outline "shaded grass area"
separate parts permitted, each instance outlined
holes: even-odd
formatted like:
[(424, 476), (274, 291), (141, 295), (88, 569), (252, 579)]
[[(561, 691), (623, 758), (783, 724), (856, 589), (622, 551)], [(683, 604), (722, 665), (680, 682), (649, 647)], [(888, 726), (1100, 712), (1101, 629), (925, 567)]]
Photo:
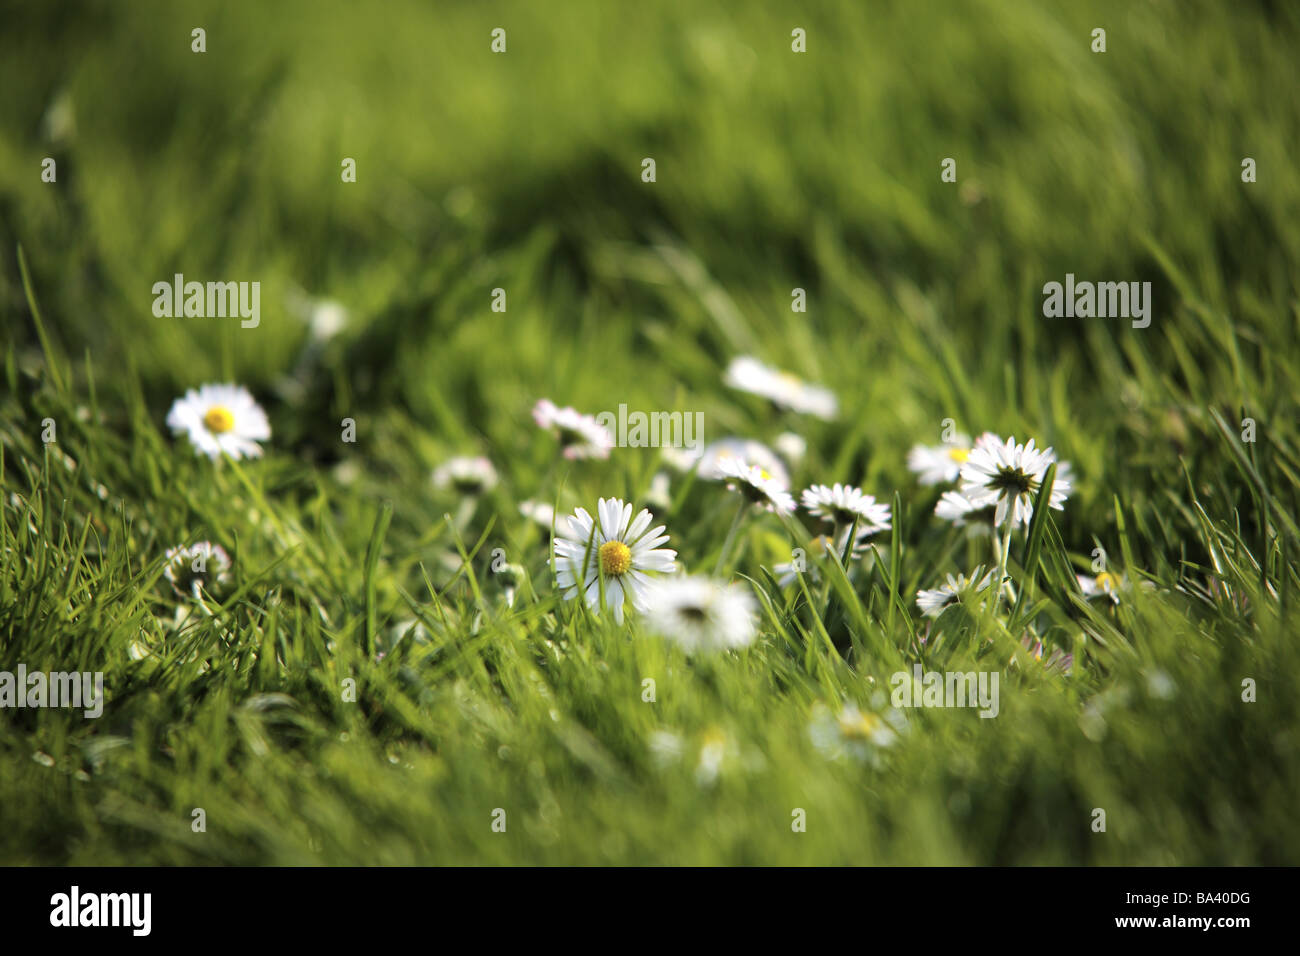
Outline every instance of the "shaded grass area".
[[(15, 863), (1295, 863), (1297, 858), (1297, 414), (1298, 115), (1291, 77), (1300, 25), (1284, 5), (916, 3), (823, 4), (795, 15), (778, 4), (391, 5), (75, 3), (12, 12), (0, 45), (0, 304), (4, 342), (0, 547), (0, 665), (104, 672), (110, 702), (97, 722), (63, 710), (0, 711), (0, 861)], [(620, 448), (609, 462), (563, 465), (527, 413), (541, 395), (584, 409), (702, 410), (708, 438), (799, 431), (810, 445), (794, 481), (851, 481), (900, 507), (878, 551), (822, 592), (778, 587), (767, 572), (817, 529), (764, 518), (746, 526), (737, 573), (752, 581), (764, 610), (761, 642), (742, 653), (701, 661), (557, 601), (545, 562), (547, 534), (516, 511), (525, 497), (592, 507), (597, 496), (644, 497), (658, 452)], [(1033, 594), (1013, 621), (952, 610), (927, 631), (914, 592), (989, 559), (988, 542), (942, 526), (903, 463), (912, 442), (937, 442), (942, 419), (1053, 445), (1077, 474), (1070, 502), (1013, 550), (1013, 577)], [(944, 671), (1005, 668), (997, 719), (962, 710), (910, 711), (908, 733), (874, 765), (828, 758), (810, 738), (817, 704), (865, 706), (914, 660)], [(245, 382), (266, 404), (275, 434), (264, 460), (214, 468), (164, 432), (168, 404), (186, 388), (215, 379)], [(721, 385), (722, 368), (746, 351), (834, 388), (842, 408), (836, 423), (791, 419)], [(1154, 324), (1041, 318), (1041, 286), (1065, 276), (1153, 282)], [(174, 275), (262, 282), (263, 321), (154, 319), (150, 287)], [(663, 519), (688, 570), (712, 570), (735, 507), (719, 486), (678, 480)], [(176, 599), (160, 579), (165, 549), (204, 538), (233, 555), (235, 586), (219, 605), (176, 626)], [(489, 454), (503, 481), (467, 518), (427, 477), (443, 458)], [(1136, 585), (1117, 608), (1081, 599), (1073, 580), (1099, 546)], [(316, 347), (292, 307), (295, 291), (341, 300), (352, 318), (340, 336)], [(489, 568), (495, 547), (526, 568), (530, 582), (509, 609)], [(1024, 627), (1076, 658), (1069, 677), (1047, 671), (1021, 647)], [(42, 157), (57, 159), (58, 185), (39, 181)], [(793, 27), (808, 30), (808, 54), (789, 52)], [(1108, 52), (1089, 52), (1092, 27), (1108, 29)], [(190, 29), (203, 25), (209, 52), (190, 53)], [(495, 26), (508, 30), (508, 53), (488, 52)], [(942, 158), (957, 159), (958, 184), (940, 182)], [(357, 183), (340, 183), (341, 158), (357, 159)], [(808, 290), (809, 312), (790, 311), (792, 288)], [(1258, 161), (1259, 182), (1240, 182), (1244, 156)], [(704, 752), (721, 755), (716, 779), (700, 772)], [(357, 421), (358, 442), (339, 441), (343, 417)], [(640, 181), (642, 158), (656, 158), (657, 182)], [(807, 811), (807, 833), (791, 832), (792, 809)]]

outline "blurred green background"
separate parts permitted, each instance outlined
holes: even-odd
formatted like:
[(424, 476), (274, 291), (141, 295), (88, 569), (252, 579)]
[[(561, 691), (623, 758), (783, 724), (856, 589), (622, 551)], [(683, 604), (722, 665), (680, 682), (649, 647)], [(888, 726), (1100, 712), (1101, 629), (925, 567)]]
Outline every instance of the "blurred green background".
[[(1300, 6), (1259, 2), (617, 2), (67, 2), (0, 5), (0, 328), (6, 351), (6, 492), (42, 470), (37, 421), (94, 400), (102, 431), (66, 426), (67, 450), (153, 527), (104, 516), (121, 568), (100, 617), (47, 626), (29, 615), (63, 592), (54, 568), (25, 580), (13, 554), (5, 594), (4, 660), (57, 661), (58, 641), (86, 633), (85, 661), (132, 673), (121, 648), (142, 625), (129, 578), (184, 535), (236, 533), (259, 568), (285, 550), (258, 518), (221, 512), (232, 491), (156, 437), (173, 397), (207, 380), (242, 381), (266, 403), (275, 434), (264, 489), (325, 543), (320, 578), (303, 573), (288, 677), (250, 663), (187, 704), (194, 674), (135, 675), (121, 704), (135, 748), (89, 798), (44, 782), (33, 744), (76, 762), (95, 734), (57, 714), (26, 715), (6, 731), (3, 861), (315, 862), (1297, 862), (1297, 772), (1294, 521), (1297, 505), (1297, 301)], [(1070, 691), (1036, 692), (983, 737), (944, 714), (886, 784), (841, 773), (814, 785), (805, 723), (817, 680), (753, 663), (684, 706), (677, 723), (699, 733), (720, 720), (768, 761), (723, 801), (682, 780), (653, 785), (634, 687), (642, 666), (597, 638), (615, 670), (548, 677), (569, 723), (556, 738), (518, 663), (438, 664), (448, 683), (366, 722), (370, 750), (340, 748), (329, 706), (302, 720), (274, 761), (247, 735), (204, 744), (260, 718), (240, 709), (251, 694), (324, 695), (315, 676), (362, 607), (360, 560), (381, 498), (398, 501), (378, 591), (386, 623), (404, 615), (398, 587), (417, 593), (430, 532), (449, 503), (428, 499), (427, 469), (452, 453), (489, 453), (503, 474), (500, 516), (514, 525), (516, 499), (544, 494), (549, 445), (527, 416), (539, 396), (584, 409), (700, 409), (709, 439), (736, 432), (770, 440), (784, 424), (720, 384), (728, 359), (748, 352), (833, 388), (842, 402), (838, 423), (800, 422), (811, 448), (800, 481), (849, 480), (908, 499), (906, 599), (956, 566), (920, 531), (932, 506), (902, 465), (911, 443), (938, 440), (941, 419), (1054, 445), (1080, 476), (1059, 531), (1076, 564), (1099, 543), (1120, 554), (1118, 499), (1128, 517), (1125, 559), (1180, 595), (1115, 625), (1134, 651), (1088, 666)], [(1154, 322), (1043, 319), (1041, 286), (1070, 272), (1081, 279), (1152, 282)], [(262, 321), (154, 318), (152, 284), (178, 272), (193, 280), (261, 281)], [(478, 830), (506, 781), (534, 808), (526, 845), (506, 849)], [(199, 846), (150, 822), (204, 800), (225, 810), (228, 841)], [(581, 498), (643, 492), (653, 459), (571, 475)], [(53, 396), (17, 264), (19, 243), (70, 393)], [(348, 309), (343, 331), (315, 347), (295, 305), (301, 296), (334, 299)], [(689, 503), (673, 529), (694, 567), (716, 536), (708, 503)], [(1104, 843), (1068, 829), (1101, 799), (1139, 809)], [(843, 824), (792, 847), (784, 821), (802, 799)], [(1105, 751), (1078, 723), (1096, 694), (1119, 710)], [(1242, 668), (1271, 684), (1252, 719), (1234, 708)], [(1181, 681), (1176, 702), (1146, 701), (1140, 688), (1157, 665)], [(1260, 422), (1262, 445), (1241, 450), (1230, 438), (1244, 416)], [(418, 783), (387, 777), (414, 736)], [(481, 756), (502, 747), (538, 755), (502, 770)], [(1215, 566), (1227, 591), (1177, 590)], [(463, 595), (456, 640), (473, 640), (472, 601)], [(627, 714), (602, 695), (621, 678), (630, 690)], [(341, 446), (337, 422), (356, 418), (363, 441)], [(540, 618), (517, 625), (535, 642), (555, 637)], [(350, 463), (361, 478), (335, 484), (325, 467)], [(328, 628), (301, 610), (314, 600), (334, 611)], [(409, 674), (370, 675), (399, 697)], [(847, 670), (834, 672), (845, 696), (865, 698)], [(751, 831), (760, 812), (776, 814), (770, 838)], [(57, 185), (40, 181), (42, 158), (57, 160)], [(790, 311), (794, 287), (808, 290), (808, 313)], [(1258, 182), (1241, 182), (1242, 158), (1257, 161)], [(494, 287), (508, 292), (508, 312), (490, 310)], [(807, 31), (807, 53), (791, 52), (792, 29)], [(340, 181), (343, 158), (356, 159), (357, 182)], [(656, 160), (657, 182), (641, 182), (642, 158)], [(940, 181), (944, 158), (956, 159), (957, 183)], [(206, 29), (206, 53), (191, 52), (193, 28)], [(507, 53), (489, 50), (496, 27), (506, 29)], [(1090, 51), (1095, 27), (1107, 30), (1106, 53)]]

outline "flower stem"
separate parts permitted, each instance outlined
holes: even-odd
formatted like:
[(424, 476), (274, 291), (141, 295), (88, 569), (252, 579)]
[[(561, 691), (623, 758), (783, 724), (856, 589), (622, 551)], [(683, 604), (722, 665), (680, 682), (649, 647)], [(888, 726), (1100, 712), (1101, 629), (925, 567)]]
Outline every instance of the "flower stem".
[[(998, 551), (998, 567), (994, 610), (996, 614), (1000, 609), (1007, 573), (1007, 567), (1012, 526), (1010, 521), (1007, 520)], [(998, 540), (995, 534), (995, 543)]]
[(715, 576), (720, 576), (725, 565), (736, 535), (749, 503), (742, 496), (742, 500), (730, 527), (722, 548), (715, 571)]

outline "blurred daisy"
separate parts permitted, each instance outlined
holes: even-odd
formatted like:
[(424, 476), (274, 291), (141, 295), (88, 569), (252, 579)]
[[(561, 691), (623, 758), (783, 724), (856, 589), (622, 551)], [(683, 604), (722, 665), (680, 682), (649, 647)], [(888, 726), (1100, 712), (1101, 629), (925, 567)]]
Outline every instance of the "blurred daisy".
[(805, 439), (796, 433), (787, 431), (777, 436), (774, 442), (775, 449), (781, 456), (793, 466), (797, 466), (805, 457), (807, 449), (807, 443)]
[(613, 609), (617, 622), (623, 624), (625, 598), (629, 598), (637, 611), (645, 608), (645, 591), (652, 581), (646, 573), (664, 573), (675, 571), (676, 551), (659, 547), (670, 539), (662, 525), (651, 529), (652, 514), (644, 509), (633, 519), (631, 506), (618, 498), (599, 500), (596, 520), (583, 507), (557, 523), (554, 553), (557, 582), (567, 601), (584, 594), (588, 607), (600, 609), (602, 579), (606, 606)]
[(651, 733), (647, 741), (648, 749), (654, 761), (660, 768), (664, 768), (678, 761), (684, 753), (684, 742), (680, 735), (670, 731), (656, 730)]
[(321, 298), (313, 303), (307, 316), (307, 322), (312, 340), (321, 343), (329, 341), (346, 327), (348, 320), (348, 313), (345, 307), (337, 301)]
[(1127, 583), (1122, 577), (1103, 571), (1095, 576), (1081, 575), (1076, 575), (1079, 586), (1086, 600), (1102, 597), (1107, 597), (1115, 604), (1120, 604), (1120, 599), (1118, 593)]
[(737, 747), (724, 730), (715, 726), (707, 729), (702, 735), (700, 752), (695, 772), (696, 781), (701, 786), (712, 786), (717, 780), (727, 759), (737, 756)]
[[(1027, 633), (1022, 637), (1021, 644), (1032, 658), (1042, 664), (1045, 670), (1050, 671), (1056, 670), (1063, 674), (1069, 674), (1073, 664), (1073, 655), (1058, 648), (1053, 647), (1044, 662), (1044, 646), (1042, 640), (1032, 633)], [(1010, 663), (1015, 662), (1014, 655)]]
[(702, 576), (661, 578), (650, 585), (646, 593), (645, 622), (648, 629), (679, 644), (687, 653), (699, 651), (709, 652), (740, 647), (750, 644), (755, 638), (757, 605), (748, 588), (742, 585), (721, 583)]
[(232, 563), (226, 551), (218, 545), (205, 541), (200, 541), (191, 546), (171, 548), (166, 551), (166, 562), (163, 573), (165, 578), (179, 594), (199, 597), (201, 590), (211, 591), (226, 585)]
[(865, 529), (869, 535), (891, 528), (890, 506), (877, 502), (875, 498), (856, 487), (837, 483), (832, 486), (814, 485), (802, 492), (803, 507), (810, 513), (832, 523), (838, 528), (849, 528), (856, 520), (859, 531)]
[(766, 398), (779, 407), (829, 420), (837, 416), (838, 404), (834, 394), (826, 388), (807, 383), (791, 373), (770, 368), (755, 358), (743, 355), (732, 360), (723, 379), (730, 387)]
[[(1033, 512), (1033, 503), (1048, 467), (1057, 460), (1051, 448), (1040, 450), (1035, 448), (1033, 438), (1023, 445), (1017, 443), (1013, 437), (1000, 444), (994, 436), (980, 436), (960, 472), (960, 493), (975, 508), (995, 506), (995, 525), (1000, 526), (1009, 521), (1012, 529), (1030, 520)], [(1049, 502), (1051, 508), (1062, 510), (1071, 485), (1068, 463), (1062, 463), (1058, 467)]]
[(915, 445), (909, 452), (907, 459), (908, 468), (918, 475), (918, 483), (924, 486), (955, 482), (970, 452), (971, 441), (968, 435), (961, 434), (954, 436), (952, 441), (936, 446)]
[(521, 514), (548, 529), (552, 528), (556, 515), (554, 507), (551, 503), (526, 500), (519, 504), (518, 508)]
[(959, 602), (964, 595), (977, 593), (987, 589), (994, 575), (992, 571), (980, 577), (983, 567), (977, 567), (970, 577), (963, 574), (946, 576), (946, 583), (935, 589), (917, 591), (917, 604), (924, 616), (938, 617), (949, 607)]
[(198, 453), (205, 454), (215, 460), (225, 453), (235, 460), (260, 456), (263, 450), (256, 442), (269, 440), (271, 432), (266, 414), (244, 387), (231, 384), (209, 384), (189, 391), (173, 403), (167, 418), (167, 425), (176, 433), (186, 433)]
[(432, 482), (438, 489), (451, 489), (462, 496), (476, 496), (484, 494), (496, 486), (498, 479), (496, 471), (490, 460), (484, 457), (457, 457), (450, 459), (433, 471)]
[(903, 715), (892, 707), (884, 717), (872, 711), (865, 711), (851, 703), (844, 706), (838, 714), (834, 714), (820, 702), (814, 708), (809, 730), (813, 745), (827, 757), (838, 759), (848, 756), (863, 762), (874, 762), (878, 756), (876, 751), (893, 745), (897, 740), (900, 732), (905, 726)]
[(537, 402), (533, 410), (533, 417), (538, 426), (553, 433), (560, 442), (564, 457), (571, 459), (594, 458), (608, 458), (610, 450), (614, 447), (614, 441), (608, 430), (592, 416), (583, 414), (570, 407), (559, 408), (547, 398)]
[(936, 505), (934, 513), (938, 517), (953, 524), (958, 527), (964, 526), (972, 513), (976, 510), (969, 500), (956, 491), (946, 491), (941, 496)]
[(670, 477), (667, 472), (659, 471), (652, 477), (650, 485), (644, 496), (646, 503), (662, 510), (670, 509), (671, 503), (671, 492)]
[(741, 493), (749, 502), (780, 514), (790, 514), (796, 509), (796, 503), (783, 484), (762, 468), (737, 459), (726, 459), (719, 463), (719, 470), (729, 489)]

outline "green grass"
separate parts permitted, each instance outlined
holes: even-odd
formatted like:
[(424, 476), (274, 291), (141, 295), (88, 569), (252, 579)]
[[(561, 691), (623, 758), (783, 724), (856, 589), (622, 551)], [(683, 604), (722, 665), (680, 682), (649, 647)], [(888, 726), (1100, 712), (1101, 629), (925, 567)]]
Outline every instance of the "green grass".
[[(0, 711), (0, 863), (601, 863), (1294, 864), (1300, 861), (1300, 705), (1297, 701), (1300, 449), (1298, 106), (1293, 78), (1300, 19), (1283, 4), (944, 2), (779, 4), (388, 4), (380, 14), (343, 3), (68, 3), (9, 10), (0, 44), (0, 485), (0, 669), (103, 671), (109, 700), (98, 721), (61, 709)], [(794, 485), (847, 480), (897, 506), (895, 529), (830, 587), (778, 589), (768, 573), (818, 526), (750, 521), (727, 575), (751, 583), (764, 611), (759, 641), (746, 651), (699, 659), (558, 600), (546, 566), (547, 532), (517, 513), (527, 497), (592, 508), (600, 495), (642, 500), (659, 463), (656, 449), (618, 449), (608, 462), (561, 463), (528, 412), (540, 396), (581, 408), (703, 411), (707, 438), (800, 431), (809, 442)], [(950, 611), (927, 632), (914, 593), (991, 559), (990, 543), (944, 526), (904, 465), (911, 444), (938, 441), (941, 420), (1052, 445), (1076, 472), (1070, 501), (1013, 542), (1011, 573), (1024, 600), (996, 616)], [(1002, 670), (1001, 714), (913, 709), (907, 733), (875, 763), (827, 757), (809, 734), (818, 706), (863, 705), (917, 659), (938, 670)], [(169, 403), (188, 388), (219, 379), (246, 383), (268, 408), (274, 432), (263, 460), (214, 467), (164, 427)], [(721, 383), (729, 358), (747, 351), (831, 387), (842, 403), (835, 423), (781, 416)], [(720, 485), (674, 479), (672, 507), (658, 510), (688, 571), (712, 572), (736, 506)], [(1043, 319), (1040, 289), (1064, 277), (1153, 282), (1154, 323)], [(262, 282), (262, 322), (153, 318), (150, 287), (172, 275)], [(165, 549), (208, 538), (234, 557), (233, 586), (212, 609), (176, 627), (177, 600), (161, 577)], [(503, 480), (470, 516), (429, 482), (429, 469), (456, 454), (488, 454)], [(317, 351), (287, 304), (296, 289), (344, 302), (350, 325)], [(1117, 608), (1083, 600), (1073, 582), (1098, 547), (1136, 585)], [(1048, 671), (1020, 648), (1025, 629), (1076, 658), (1069, 676)], [(529, 576), (512, 609), (490, 567), (498, 547)], [(61, 136), (43, 118), (61, 101), (76, 112)], [(698, 773), (705, 746), (724, 753), (714, 781)], [(508, 53), (489, 53), (489, 30), (507, 28)], [(808, 54), (789, 52), (793, 27), (808, 30)], [(208, 53), (190, 53), (192, 27), (206, 27)], [(656, 756), (665, 732), (681, 742), (676, 759)], [(1089, 52), (1093, 27), (1108, 29), (1108, 52)], [(339, 182), (342, 157), (357, 159), (358, 182)], [(58, 161), (57, 185), (39, 181), (44, 156)], [(957, 159), (958, 184), (940, 182), (942, 158)], [(808, 313), (790, 312), (793, 287), (808, 290)], [(1244, 156), (1258, 161), (1258, 183), (1240, 181)], [(640, 182), (645, 156), (657, 159), (657, 183)], [(490, 311), (494, 287), (507, 289), (508, 312)]]

